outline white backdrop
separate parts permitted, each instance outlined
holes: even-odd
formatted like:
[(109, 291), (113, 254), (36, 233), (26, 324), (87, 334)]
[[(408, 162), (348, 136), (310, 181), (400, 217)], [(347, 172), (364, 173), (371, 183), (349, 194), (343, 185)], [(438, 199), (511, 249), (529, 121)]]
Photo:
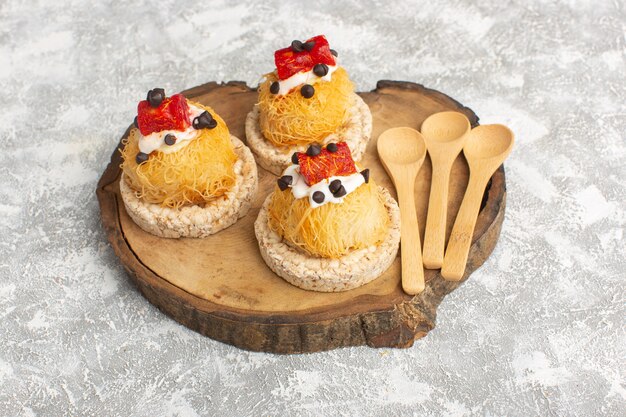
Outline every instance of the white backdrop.
[[(626, 191), (626, 106), (625, 59), (626, 7), (623, 1), (513, 2), (452, 0), (438, 2), (334, 1), (195, 2), (186, 0), (116, 2), (0, 0), (0, 14), (0, 288), (0, 415), (184, 415), (256, 416), (305, 415), (502, 415), (623, 416), (626, 409), (625, 259)], [(94, 187), (122, 133), (133, 120), (136, 103), (154, 86), (174, 92), (210, 81), (243, 80), (253, 85), (273, 67), (273, 51), (295, 39), (325, 33), (361, 91), (373, 89), (378, 79), (409, 80), (440, 90), (474, 110), (483, 123), (507, 123), (517, 135), (517, 144), (506, 166), (508, 192), (506, 217), (499, 244), (486, 264), (440, 305), (436, 329), (408, 350), (353, 348), (300, 356), (282, 356), (242, 351), (196, 334), (163, 315), (137, 292), (110, 248), (100, 225)]]

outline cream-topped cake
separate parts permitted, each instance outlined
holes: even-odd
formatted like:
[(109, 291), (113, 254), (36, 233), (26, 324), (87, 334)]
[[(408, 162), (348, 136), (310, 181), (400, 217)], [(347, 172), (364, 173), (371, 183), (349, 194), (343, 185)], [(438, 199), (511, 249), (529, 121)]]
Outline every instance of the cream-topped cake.
[(167, 98), (163, 89), (158, 88), (149, 91), (146, 99), (138, 103), (138, 114), (121, 151), (123, 159), (121, 166), (120, 192), (129, 216), (144, 230), (161, 237), (206, 237), (231, 225), (246, 214), (257, 188), (257, 169), (251, 152), (239, 139), (231, 135), (225, 123), (212, 108), (188, 100), (180, 93)]
[(397, 254), (400, 236), (400, 218), (397, 204), (385, 189), (376, 185), (368, 169), (358, 170), (347, 143), (330, 143), (326, 146), (310, 145), (306, 152), (294, 153), (292, 164), (284, 170), (283, 175), (278, 179), (276, 189), (267, 197), (255, 223), (255, 231), (263, 259), (275, 273), (294, 285), (309, 290), (329, 292), (345, 291), (365, 284), (378, 277), (391, 265)]
[(355, 159), (360, 159), (370, 138), (372, 127), (372, 117), (368, 106), (354, 91), (354, 87), (345, 69), (340, 65), (337, 52), (331, 49), (326, 38), (321, 34), (302, 42), (294, 40), (289, 47), (275, 51), (274, 58), (276, 70), (268, 74), (258, 88), (259, 94), (258, 102), (246, 118), (246, 135), (248, 143), (260, 165), (277, 176), (290, 164), (290, 157), (295, 152), (304, 152), (312, 144), (347, 142)]

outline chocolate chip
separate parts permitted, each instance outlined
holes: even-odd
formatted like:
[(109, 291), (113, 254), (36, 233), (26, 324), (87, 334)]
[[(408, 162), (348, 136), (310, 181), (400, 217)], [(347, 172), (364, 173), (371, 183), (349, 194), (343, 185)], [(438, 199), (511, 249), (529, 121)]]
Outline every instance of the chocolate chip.
[(303, 50), (303, 44), (302, 42), (298, 40), (294, 40), (293, 42), (292, 40), (291, 47), (293, 52), (302, 52)]
[(307, 155), (313, 157), (319, 155), (321, 152), (321, 150), (320, 146), (316, 145), (310, 145), (306, 152)]
[(138, 116), (135, 116), (133, 123), (134, 126), (138, 128)]
[(360, 172), (363, 177), (364, 177), (365, 183), (369, 183), (370, 171), (369, 169), (366, 169)]
[(337, 198), (345, 196), (347, 193), (345, 188), (342, 184), (337, 190), (337, 191), (333, 193), (333, 196)]
[(330, 52), (333, 56), (338, 57), (338, 54), (336, 50), (332, 49), (330, 49)]
[(312, 197), (313, 201), (319, 204), (320, 204), (324, 201), (325, 197), (324, 193), (320, 191), (317, 191), (313, 193)]
[(318, 76), (321, 77), (326, 76), (328, 73), (329, 69), (327, 65), (322, 63), (320, 64), (316, 64), (313, 69), (313, 73)]
[(164, 139), (165, 144), (171, 146), (175, 144), (177, 139), (176, 138), (173, 134), (167, 134)]
[(302, 86), (301, 90), (300, 90), (303, 97), (308, 99), (309, 98), (313, 97), (315, 91), (312, 85), (306, 84)]
[(192, 124), (195, 129), (201, 129), (205, 128), (212, 129), (217, 126), (217, 122), (208, 111), (205, 111), (198, 116), (194, 118)]
[(332, 194), (334, 194), (338, 191), (340, 187), (342, 187), (341, 181), (338, 179), (334, 179), (329, 185), (329, 189)]
[(147, 101), (149, 102), (150, 106), (154, 108), (158, 107), (162, 103), (165, 98), (165, 93), (163, 88), (157, 88), (150, 90), (147, 95)]
[(279, 92), (280, 88), (280, 86), (278, 82), (276, 81), (274, 81), (270, 86), (269, 90), (271, 94), (276, 94)]
[(283, 176), (277, 180), (277, 182), (278, 186), (281, 191), (285, 191), (292, 183), (293, 181), (293, 177), (288, 175), (284, 176)]
[(307, 51), (311, 51), (315, 45), (315, 43), (314, 41), (310, 41), (302, 44), (302, 48)]
[(298, 153), (299, 152), (294, 152), (291, 157), (291, 160), (293, 164), (297, 165), (299, 164)]
[(136, 163), (139, 164), (140, 164), (147, 161), (149, 157), (149, 155), (145, 153), (141, 152), (138, 152), (136, 156)]
[(338, 148), (337, 144), (335, 143), (329, 143), (326, 147), (326, 148), (329, 152), (333, 153), (337, 152)]

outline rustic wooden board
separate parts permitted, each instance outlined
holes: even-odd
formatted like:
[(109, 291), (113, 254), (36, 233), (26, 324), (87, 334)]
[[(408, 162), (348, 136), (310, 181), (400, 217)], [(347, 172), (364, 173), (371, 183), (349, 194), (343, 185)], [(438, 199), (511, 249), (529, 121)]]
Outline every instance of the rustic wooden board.
[[(282, 353), (316, 352), (344, 346), (367, 345), (374, 347), (408, 347), (434, 327), (436, 309), (443, 298), (461, 284), (442, 280), (438, 270), (425, 270), (426, 290), (414, 298), (403, 293), (400, 284), (400, 259), (380, 278), (360, 288), (342, 293), (319, 293), (302, 290), (287, 283), (273, 273), (262, 260), (254, 237), (253, 224), (263, 200), (275, 184), (276, 177), (259, 168), (259, 192), (248, 215), (233, 226), (207, 239), (162, 239), (142, 231), (127, 215), (119, 194), (120, 155), (117, 148), (98, 184), (97, 192), (103, 225), (114, 250), (144, 296), (163, 311), (184, 325), (214, 339), (249, 350)], [(374, 117), (374, 131), (362, 164), (370, 168), (372, 177), (395, 194), (391, 183), (376, 155), (376, 137), (388, 127), (409, 126), (418, 129), (425, 118), (434, 112), (456, 110), (466, 114), (474, 127), (479, 121), (472, 111), (442, 93), (408, 82), (380, 81), (374, 91), (360, 94), (370, 107)], [(506, 194), (504, 167), (500, 168), (493, 176), (486, 193), (477, 223), (464, 279), (484, 262), (496, 244), (503, 220)], [(189, 98), (211, 106), (223, 117), (233, 134), (244, 140), (244, 120), (256, 100), (256, 92), (239, 81), (223, 84), (210, 83), (182, 92)], [(447, 231), (449, 235), (468, 180), (468, 166), (461, 155), (455, 162), (452, 169)], [(427, 157), (416, 182), (416, 203), (422, 241), (430, 186), (431, 165)]]

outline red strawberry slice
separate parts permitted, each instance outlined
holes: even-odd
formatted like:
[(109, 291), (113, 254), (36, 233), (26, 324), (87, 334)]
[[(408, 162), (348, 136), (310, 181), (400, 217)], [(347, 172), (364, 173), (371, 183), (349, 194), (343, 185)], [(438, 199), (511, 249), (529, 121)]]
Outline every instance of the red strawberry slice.
[(147, 100), (140, 101), (138, 105), (138, 110), (137, 125), (142, 135), (146, 136), (152, 133), (167, 130), (175, 130), (182, 131), (186, 129), (190, 126), (189, 117), (189, 107), (186, 98), (181, 94), (176, 94), (168, 98), (165, 98), (161, 104), (156, 108), (152, 107)]
[(310, 156), (303, 152), (297, 154), (301, 174), (305, 179), (306, 183), (311, 186), (325, 179), (335, 176), (345, 176), (353, 174), (357, 172), (357, 170), (349, 148), (345, 142), (336, 143), (337, 150), (331, 153), (327, 148), (323, 148), (319, 154), (315, 156)]
[(284, 80), (300, 72), (310, 71), (315, 65), (321, 63), (332, 66), (336, 65), (335, 57), (332, 54), (327, 40), (323, 34), (309, 39), (304, 43), (314, 42), (314, 46), (310, 51), (304, 50), (300, 52), (294, 52), (292, 46), (275, 51), (274, 56), (279, 79)]

